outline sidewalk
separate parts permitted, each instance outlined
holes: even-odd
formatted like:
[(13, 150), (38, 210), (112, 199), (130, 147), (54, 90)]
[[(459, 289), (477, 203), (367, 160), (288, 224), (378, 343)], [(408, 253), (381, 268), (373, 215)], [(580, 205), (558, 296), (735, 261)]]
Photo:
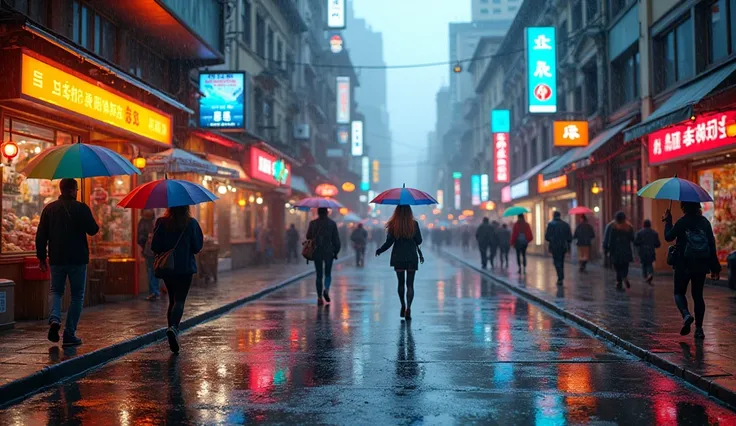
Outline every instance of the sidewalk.
[[(580, 273), (575, 265), (565, 264), (565, 281), (562, 287), (556, 286), (556, 275), (551, 258), (529, 255), (526, 278), (518, 276), (515, 255), (510, 257), (509, 270), (484, 271), (487, 275), (520, 292), (602, 337), (663, 369), (683, 378), (703, 390), (736, 407), (736, 327), (736, 295), (733, 290), (707, 284), (705, 290), (706, 312), (704, 326), (706, 337), (702, 343), (696, 343), (692, 334), (683, 337), (678, 334), (683, 321), (674, 304), (672, 280), (668, 277), (656, 277), (652, 287), (644, 283), (639, 268), (630, 268), (631, 288), (622, 292), (615, 289), (615, 272), (599, 267), (592, 268), (586, 273)], [(451, 257), (480, 271), (480, 255), (474, 250), (464, 253), (460, 248), (451, 247), (444, 250)], [(693, 311), (692, 299), (689, 299), (690, 310)]]
[[(151, 343), (164, 337), (168, 299), (165, 294), (160, 301), (151, 302), (144, 299), (144, 294), (135, 299), (104, 304), (83, 310), (78, 333), (85, 343), (77, 348), (62, 349), (60, 345), (47, 341), (48, 326), (46, 321), (17, 322), (14, 329), (0, 332), (0, 405), (62, 379), (99, 365), (125, 353)], [(272, 290), (305, 277), (313, 272), (313, 265), (300, 262), (289, 265), (280, 264), (220, 274), (219, 282), (206, 286), (192, 287), (187, 300), (182, 328), (188, 328), (212, 318), (238, 305), (259, 297)], [(312, 299), (313, 294), (299, 296)]]

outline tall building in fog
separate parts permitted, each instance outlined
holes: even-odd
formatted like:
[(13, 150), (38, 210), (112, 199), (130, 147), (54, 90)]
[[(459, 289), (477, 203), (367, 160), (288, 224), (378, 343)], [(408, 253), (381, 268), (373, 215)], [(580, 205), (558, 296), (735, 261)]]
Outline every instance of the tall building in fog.
[(512, 21), (524, 0), (471, 0), (472, 12), (472, 21), (505, 20)]
[[(387, 109), (387, 74), (386, 69), (359, 69), (360, 86), (355, 91), (356, 100), (364, 117), (364, 142), (367, 148), (366, 154), (373, 160), (379, 160), (379, 182), (372, 184), (372, 189), (381, 191), (392, 186), (391, 165), (392, 157), (390, 124)], [(353, 0), (348, 0), (346, 28), (343, 32), (346, 47), (350, 52), (353, 62), (357, 65), (385, 65), (382, 33), (374, 30), (365, 19), (355, 17), (353, 7)]]

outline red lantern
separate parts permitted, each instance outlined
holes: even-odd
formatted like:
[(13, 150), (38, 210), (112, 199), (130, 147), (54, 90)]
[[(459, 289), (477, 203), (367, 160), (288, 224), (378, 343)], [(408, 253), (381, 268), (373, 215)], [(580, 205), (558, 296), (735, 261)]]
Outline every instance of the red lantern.
[(2, 155), (9, 160), (11, 160), (17, 156), (19, 152), (19, 148), (17, 144), (13, 141), (9, 141), (2, 145)]

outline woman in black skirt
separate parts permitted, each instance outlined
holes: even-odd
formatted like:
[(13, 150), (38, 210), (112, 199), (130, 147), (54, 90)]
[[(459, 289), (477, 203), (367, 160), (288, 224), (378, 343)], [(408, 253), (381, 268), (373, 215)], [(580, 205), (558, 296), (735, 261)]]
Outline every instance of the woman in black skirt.
[[(400, 316), (411, 320), (411, 306), (414, 296), (414, 281), (419, 262), (424, 263), (424, 258), (418, 254), (422, 239), (419, 225), (414, 219), (411, 207), (407, 205), (399, 205), (386, 225), (387, 235), (385, 243), (375, 251), (378, 256), (393, 246), (390, 265), (395, 269), (398, 281), (398, 293), (401, 304)], [(404, 300), (405, 292), (406, 285), (406, 301)]]

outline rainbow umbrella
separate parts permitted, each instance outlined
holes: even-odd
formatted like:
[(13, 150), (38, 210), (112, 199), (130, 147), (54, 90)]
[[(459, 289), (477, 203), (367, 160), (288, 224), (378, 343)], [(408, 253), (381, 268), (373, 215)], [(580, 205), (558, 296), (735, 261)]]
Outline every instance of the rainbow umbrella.
[(395, 188), (384, 191), (375, 197), (370, 203), (392, 205), (427, 205), (438, 204), (438, 201), (425, 192), (412, 188), (406, 188), (405, 185), (400, 188)]
[(713, 202), (712, 197), (700, 186), (690, 181), (676, 177), (659, 179), (647, 185), (638, 191), (637, 195), (641, 197), (655, 199), (677, 201), (700, 202)]
[(140, 174), (139, 170), (132, 165), (128, 160), (110, 149), (100, 146), (78, 143), (68, 145), (55, 146), (45, 150), (32, 159), (20, 173), (31, 179), (47, 179), (52, 180), (64, 178), (84, 178), (102, 176), (111, 176)]
[(219, 198), (201, 185), (187, 181), (172, 179), (163, 179), (143, 184), (133, 189), (117, 206), (127, 208), (146, 209), (165, 208), (189, 205), (194, 205), (206, 202), (214, 201)]

